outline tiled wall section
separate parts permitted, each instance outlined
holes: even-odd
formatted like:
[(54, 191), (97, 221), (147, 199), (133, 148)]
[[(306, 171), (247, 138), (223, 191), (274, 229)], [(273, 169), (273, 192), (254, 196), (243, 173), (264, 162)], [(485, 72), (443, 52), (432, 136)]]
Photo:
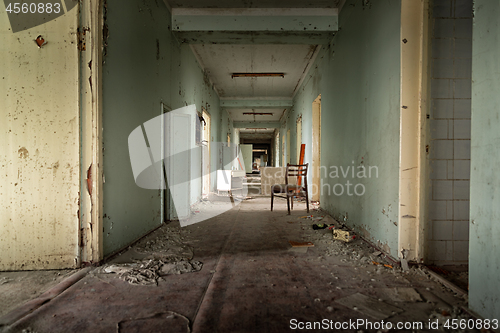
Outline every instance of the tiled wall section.
[(428, 261), (439, 265), (468, 263), (469, 223), (469, 204), (471, 109), (471, 71), (472, 49), (472, 0), (434, 0), (433, 9), (432, 66), (431, 97), (432, 101), (431, 114), (431, 142), (430, 161), (432, 186), (429, 215), (428, 242)]

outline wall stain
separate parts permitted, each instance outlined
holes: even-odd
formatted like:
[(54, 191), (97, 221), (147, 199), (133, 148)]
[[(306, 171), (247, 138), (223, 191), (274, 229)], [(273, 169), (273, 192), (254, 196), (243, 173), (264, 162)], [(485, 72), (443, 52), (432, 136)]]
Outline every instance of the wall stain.
[(23, 147), (18, 150), (19, 156), (21, 158), (27, 159), (25, 158), (29, 157), (29, 153), (27, 149), (24, 147)]
[(57, 173), (57, 171), (59, 167), (59, 161), (56, 161), (58, 162), (52, 164), (51, 168), (53, 169), (53, 176), (55, 177)]

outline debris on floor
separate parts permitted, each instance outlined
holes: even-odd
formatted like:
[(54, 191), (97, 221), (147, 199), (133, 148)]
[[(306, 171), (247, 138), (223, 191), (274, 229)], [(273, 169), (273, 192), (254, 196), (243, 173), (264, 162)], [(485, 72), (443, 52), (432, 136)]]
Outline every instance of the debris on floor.
[(201, 262), (197, 261), (179, 261), (181, 262), (166, 263), (165, 262), (161, 268), (161, 274), (162, 276), (172, 274), (180, 274), (193, 272), (200, 271), (203, 265)]
[(166, 262), (156, 259), (147, 259), (140, 262), (129, 264), (131, 263), (121, 264), (113, 264), (105, 266), (101, 269), (105, 273), (116, 273), (121, 279), (134, 285), (158, 285), (159, 279), (163, 276), (171, 274), (181, 274), (200, 271), (203, 265), (200, 261), (190, 261), (182, 260), (180, 261)]
[(339, 299), (335, 300), (335, 302), (354, 310), (358, 311), (379, 321), (387, 318), (395, 314), (403, 312), (403, 310), (397, 307), (384, 302), (382, 300), (378, 300), (359, 293), (358, 293)]
[(324, 229), (328, 227), (330, 227), (330, 225), (326, 224), (313, 224), (312, 226), (313, 230), (317, 230)]
[(156, 237), (152, 238), (147, 237), (136, 244), (133, 248), (139, 253), (143, 253), (154, 254), (154, 258), (165, 260), (188, 260), (192, 259), (194, 255), (193, 248), (183, 242), (184, 240), (183, 233), (188, 232), (178, 227), (170, 227), (166, 226), (158, 229), (155, 233)]
[(336, 240), (340, 240), (346, 242), (351, 242), (355, 239), (355, 235), (350, 231), (346, 230), (335, 229), (337, 230), (333, 230), (333, 239)]
[(378, 266), (380, 265), (385, 267), (388, 268), (392, 269), (393, 267), (392, 265), (380, 263), (381, 262), (372, 261), (372, 264)]
[(131, 262), (111, 262), (98, 269), (97, 273), (117, 274), (119, 278), (133, 285), (158, 285), (158, 281), (164, 276), (172, 274), (181, 274), (200, 271), (203, 265), (201, 262), (192, 260), (194, 255), (193, 248), (184, 242), (187, 230), (178, 227), (164, 226), (156, 230), (154, 234), (143, 239), (129, 249), (143, 256), (140, 260), (132, 259)]

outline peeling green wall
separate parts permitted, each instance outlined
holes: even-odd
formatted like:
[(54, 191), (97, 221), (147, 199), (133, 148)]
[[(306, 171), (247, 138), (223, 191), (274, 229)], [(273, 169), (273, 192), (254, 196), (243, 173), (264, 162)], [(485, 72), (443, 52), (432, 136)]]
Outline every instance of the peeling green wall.
[(485, 318), (494, 319), (500, 318), (500, 292), (498, 286), (500, 282), (500, 245), (498, 239), (500, 232), (500, 206), (499, 202), (500, 192), (500, 176), (495, 166), (500, 163), (500, 106), (500, 97), (498, 93), (500, 89), (500, 23), (498, 19), (500, 15), (500, 3), (496, 0), (476, 0), (474, 9), (473, 38), (472, 87), (471, 147), (470, 230), (469, 267), (469, 307)]
[[(128, 151), (128, 136), (132, 130), (146, 121), (160, 114), (161, 101), (173, 110), (194, 103), (200, 112), (202, 106), (206, 108), (213, 119), (220, 119), (219, 98), (204, 75), (188, 45), (180, 45), (170, 32), (171, 20), (170, 13), (162, 1), (129, 1), (107, 0), (106, 22), (109, 33), (103, 70), (103, 101), (104, 171), (105, 180), (104, 189), (104, 253), (107, 255), (129, 244), (160, 224), (160, 194), (158, 190), (147, 190), (139, 188), (134, 181)], [(191, 201), (193, 204), (201, 195), (201, 179), (192, 182)], [(211, 133), (220, 133), (220, 121), (212, 121)], [(201, 173), (201, 156), (194, 156), (192, 163), (199, 164)], [(215, 156), (212, 160), (212, 170), (217, 166)], [(214, 139), (218, 140), (218, 134), (211, 134)]]
[[(339, 178), (321, 176), (324, 192), (321, 196), (321, 206), (338, 219), (347, 215), (347, 224), (397, 258), (398, 232), (399, 175), (400, 113), (400, 28), (401, 4), (399, 0), (373, 1), (364, 7), (363, 1), (353, 0), (347, 2), (340, 14), (340, 29), (329, 46), (324, 46), (294, 99), (294, 107), (287, 120), (287, 126), (291, 131), (291, 150), (292, 160), (296, 159), (296, 119), (302, 113), (302, 142), (306, 144), (305, 162), (312, 163), (311, 149), (312, 131), (312, 103), (318, 95), (322, 95), (321, 148), (321, 164), (330, 173), (333, 166), (338, 168)], [(378, 167), (378, 178), (373, 168), (371, 178), (358, 178), (359, 166), (365, 166), (368, 177), (368, 166)], [(358, 194), (365, 187), (364, 195), (356, 196), (351, 185), (352, 196), (347, 195), (347, 181), (358, 186)], [(350, 168), (348, 177), (343, 177), (340, 168), (354, 167), (356, 172), (354, 179)], [(341, 195), (335, 195), (333, 189), (340, 193), (341, 186), (335, 184), (342, 184), (345, 192)]]

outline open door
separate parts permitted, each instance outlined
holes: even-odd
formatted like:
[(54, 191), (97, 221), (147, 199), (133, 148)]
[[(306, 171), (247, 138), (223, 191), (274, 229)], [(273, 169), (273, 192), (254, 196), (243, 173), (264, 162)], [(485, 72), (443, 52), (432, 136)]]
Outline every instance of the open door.
[(165, 125), (166, 135), (166, 145), (165, 149), (167, 157), (165, 165), (168, 183), (168, 187), (170, 191), (169, 214), (170, 219), (181, 218), (187, 218), (190, 214), (190, 190), (191, 168), (186, 166), (191, 166), (191, 155), (190, 151), (194, 146), (191, 127), (193, 122), (192, 115), (187, 113), (170, 112)]
[(211, 122), (210, 115), (205, 108), (202, 108), (202, 114), (204, 122), (203, 132), (202, 137), (202, 181), (203, 183), (202, 188), (202, 197), (207, 198), (210, 193), (210, 144)]
[(296, 123), (296, 130), (297, 128), (296, 137), (296, 156), (297, 164), (301, 164), (300, 161), (300, 155), (302, 140), (302, 116), (299, 116)]
[(311, 201), (320, 201), (320, 172), (321, 160), (320, 158), (321, 152), (321, 96), (320, 94), (314, 101), (312, 105), (312, 158), (312, 190)]

